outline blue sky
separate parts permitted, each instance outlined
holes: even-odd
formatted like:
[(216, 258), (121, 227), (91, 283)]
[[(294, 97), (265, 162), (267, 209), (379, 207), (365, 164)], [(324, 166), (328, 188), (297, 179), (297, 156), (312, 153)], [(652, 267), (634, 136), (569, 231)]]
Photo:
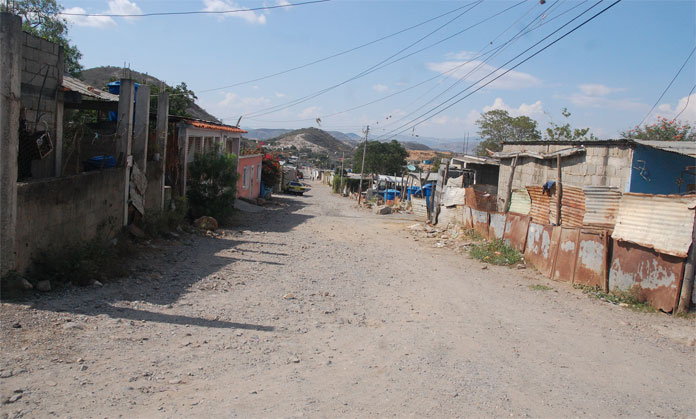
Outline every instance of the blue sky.
[[(614, 138), (642, 120), (696, 44), (696, 1), (647, 1), (625, 0), (519, 67), (455, 105), (413, 127), (411, 120), (476, 82), (595, 3), (571, 0), (525, 1), (375, 1), (335, 0), (324, 3), (237, 14), (141, 17), (137, 18), (71, 17), (70, 37), (84, 55), (82, 62), (85, 67), (129, 64), (132, 69), (154, 75), (172, 85), (184, 81), (199, 95), (198, 104), (229, 124), (245, 114), (241, 126), (255, 128), (296, 128), (316, 125), (315, 118), (321, 118), (321, 128), (357, 133), (368, 123), (374, 136), (403, 131), (429, 137), (456, 138), (477, 134), (475, 122), (482, 111), (504, 108), (514, 115), (527, 115), (539, 121), (540, 129), (552, 122), (566, 123), (560, 111), (565, 106), (572, 114), (567, 121), (577, 127), (590, 127), (600, 138)], [(63, 0), (65, 11), (114, 14), (209, 10), (227, 10), (281, 4), (288, 1), (196, 0), (173, 1), (151, 0)], [(646, 121), (651, 123), (657, 115), (672, 117), (681, 112), (680, 120), (696, 123), (696, 92), (687, 98), (696, 81), (696, 53)], [(291, 107), (263, 115), (263, 109), (281, 105), (346, 81), (420, 39), (424, 39), (394, 58), (428, 47), (420, 52)], [(206, 91), (275, 73), (344, 51), (449, 12), (453, 12), (416, 28), (333, 59), (272, 78), (228, 88)], [(374, 101), (432, 78), (436, 79), (370, 105), (336, 115), (330, 115)], [(606, 0), (557, 35), (561, 34), (613, 2)], [(511, 9), (454, 37), (450, 36), (514, 5)], [(524, 34), (508, 44), (504, 43), (520, 33)]]

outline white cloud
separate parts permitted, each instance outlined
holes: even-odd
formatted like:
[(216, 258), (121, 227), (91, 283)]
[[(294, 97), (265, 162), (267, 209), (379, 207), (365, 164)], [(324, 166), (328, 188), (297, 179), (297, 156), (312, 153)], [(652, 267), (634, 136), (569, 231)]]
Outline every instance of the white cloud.
[(376, 84), (372, 86), (372, 89), (377, 92), (385, 92), (390, 88), (386, 85), (382, 84)]
[(237, 109), (242, 110), (245, 114), (268, 106), (271, 102), (270, 100), (264, 97), (243, 97), (231, 92), (225, 94), (223, 99), (217, 103), (217, 106), (229, 109)]
[(498, 109), (507, 111), (512, 117), (523, 116), (527, 116), (531, 118), (536, 118), (542, 116), (544, 112), (543, 106), (540, 100), (530, 104), (522, 103), (519, 107), (515, 108), (505, 104), (502, 98), (496, 98), (491, 106), (484, 106), (482, 113)]
[(284, 93), (280, 92), (275, 92), (275, 96), (278, 98), (284, 98), (286, 95)]
[(679, 113), (678, 120), (687, 122), (696, 123), (696, 93), (694, 93), (689, 96), (682, 97), (674, 107), (670, 104), (661, 104), (657, 107), (646, 121), (650, 120), (651, 122), (655, 120), (657, 116), (661, 116), (665, 118), (672, 119), (676, 117)]
[[(101, 16), (84, 16), (62, 15), (71, 24), (77, 26), (101, 28), (112, 26), (116, 26), (116, 22), (111, 17)], [(86, 10), (80, 7), (71, 7), (73, 8), (64, 9), (63, 13), (68, 13), (83, 14), (87, 13)]]
[(462, 51), (454, 53), (456, 52), (446, 53), (445, 57), (450, 60), (468, 60), (476, 56), (477, 55), (473, 52), (469, 51)]
[(314, 118), (318, 117), (321, 111), (321, 107), (316, 106), (312, 106), (302, 110), (298, 115), (298, 117), (303, 119), (308, 118)]
[(289, 1), (285, 0), (279, 0), (275, 3), (279, 6), (288, 6), (292, 4)]
[(578, 87), (583, 94), (589, 96), (606, 96), (612, 93), (626, 90), (622, 88), (612, 88), (605, 85), (599, 84), (583, 84), (578, 86)]
[[(233, 10), (244, 9), (235, 2), (231, 0), (203, 0), (204, 6), (203, 11), (212, 12), (219, 12)], [(252, 11), (243, 11), (243, 12), (220, 14), (216, 15), (220, 20), (231, 17), (241, 18), (252, 24), (266, 24), (266, 15)]]
[[(107, 27), (113, 27), (118, 26), (112, 17), (104, 16), (82, 16), (64, 15), (65, 19), (70, 23), (79, 26), (100, 28)], [(113, 14), (117, 15), (134, 14), (142, 14), (142, 11), (136, 3), (128, 0), (112, 0), (108, 2), (109, 8), (105, 11), (97, 14)], [(64, 10), (64, 13), (86, 14), (86, 10), (80, 7), (73, 7)], [(131, 21), (137, 19), (136, 17), (127, 17), (123, 19)]]
[[(505, 69), (495, 70), (497, 68), (478, 60), (468, 60), (467, 52), (454, 53), (454, 57), (464, 57), (462, 58), (447, 61), (426, 63), (426, 67), (432, 71), (447, 75), (448, 77), (469, 82), (476, 82), (480, 79), (486, 77), (483, 81), (478, 85), (483, 84), (505, 71)], [(541, 84), (540, 80), (530, 74), (516, 71), (513, 70), (487, 86), (496, 89), (517, 89), (537, 86)], [(496, 71), (492, 76), (485, 77), (490, 73)]]

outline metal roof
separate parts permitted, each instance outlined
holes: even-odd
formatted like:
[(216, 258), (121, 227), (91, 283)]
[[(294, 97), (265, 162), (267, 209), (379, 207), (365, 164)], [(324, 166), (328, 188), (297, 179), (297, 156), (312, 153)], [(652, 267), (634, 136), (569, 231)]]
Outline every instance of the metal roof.
[(467, 163), (482, 164), (487, 164), (499, 166), (501, 162), (497, 159), (488, 157), (484, 157), (468, 155), (463, 155), (465, 156), (453, 157), (451, 160), (451, 164), (456, 164), (455, 162)]
[(621, 200), (616, 224), (612, 235), (612, 239), (630, 242), (645, 247), (653, 249), (658, 252), (679, 257), (685, 257), (691, 244), (694, 221), (694, 211), (690, 208), (696, 201), (696, 195), (655, 195), (632, 193), (625, 193)]
[(189, 119), (184, 119), (184, 122), (197, 128), (215, 130), (238, 133), (246, 133), (248, 132), (237, 127), (233, 126), (206, 121)]
[(119, 96), (105, 91), (103, 91), (91, 86), (80, 80), (69, 76), (63, 76), (62, 85), (65, 91), (73, 91), (89, 97), (96, 98), (104, 101), (117, 102), (119, 101)]
[(696, 158), (696, 142), (692, 141), (659, 141), (637, 140), (632, 140), (635, 142), (642, 145), (663, 150), (691, 156)]
[(587, 150), (581, 145), (580, 147), (571, 147), (551, 152), (518, 151), (512, 152), (496, 152), (492, 154), (492, 157), (500, 159), (510, 159), (516, 157), (529, 157), (542, 160), (547, 159), (554, 159), (558, 157), (565, 157), (579, 153), (583, 153)]

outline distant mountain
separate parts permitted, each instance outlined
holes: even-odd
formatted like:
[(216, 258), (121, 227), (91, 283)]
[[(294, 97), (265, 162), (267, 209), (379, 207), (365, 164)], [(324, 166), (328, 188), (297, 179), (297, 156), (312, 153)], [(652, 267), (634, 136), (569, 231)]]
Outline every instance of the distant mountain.
[(338, 140), (353, 146), (357, 145), (362, 139), (362, 137), (354, 133), (345, 133), (338, 131), (326, 131), (331, 135)]
[[(102, 66), (83, 70), (80, 77), (83, 81), (92, 86), (102, 89), (106, 89), (106, 85), (114, 80), (118, 80), (126, 76), (125, 72), (133, 79), (140, 83), (152, 85), (157, 85), (166, 84), (157, 78), (146, 73), (142, 73), (132, 70), (125, 70), (121, 67), (109, 66)], [(192, 106), (186, 109), (187, 113), (193, 118), (216, 122), (220, 122), (216, 117), (206, 111), (195, 103)]]
[(288, 147), (295, 146), (298, 150), (309, 149), (315, 153), (334, 155), (342, 152), (351, 153), (353, 149), (350, 145), (340, 141), (327, 132), (317, 128), (309, 127), (284, 133), (277, 137), (268, 139), (269, 144), (279, 147)]
[(401, 144), (408, 150), (432, 150), (430, 147), (424, 144), (416, 142), (408, 141), (400, 141)]
[(266, 140), (281, 136), (286, 133), (293, 131), (289, 129), (270, 129), (264, 128), (258, 129), (244, 128), (249, 132), (244, 135), (245, 138), (259, 140)]

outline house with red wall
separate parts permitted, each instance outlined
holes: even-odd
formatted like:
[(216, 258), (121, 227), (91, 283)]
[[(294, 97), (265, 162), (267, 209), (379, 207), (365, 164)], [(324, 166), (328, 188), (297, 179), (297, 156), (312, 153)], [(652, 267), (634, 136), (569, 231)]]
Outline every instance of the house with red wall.
[(254, 200), (261, 195), (261, 186), (262, 154), (254, 154), (252, 155), (245, 155), (239, 156), (238, 163), (237, 197)]

